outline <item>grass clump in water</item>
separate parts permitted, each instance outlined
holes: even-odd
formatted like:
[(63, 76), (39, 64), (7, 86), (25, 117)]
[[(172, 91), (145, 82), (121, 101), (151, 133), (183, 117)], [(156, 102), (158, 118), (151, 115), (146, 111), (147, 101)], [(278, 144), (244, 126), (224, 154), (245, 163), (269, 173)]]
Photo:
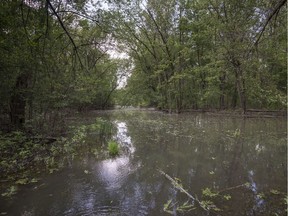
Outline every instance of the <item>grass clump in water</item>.
[(111, 156), (115, 156), (119, 154), (119, 145), (114, 141), (109, 141), (108, 144), (108, 149), (109, 153)]

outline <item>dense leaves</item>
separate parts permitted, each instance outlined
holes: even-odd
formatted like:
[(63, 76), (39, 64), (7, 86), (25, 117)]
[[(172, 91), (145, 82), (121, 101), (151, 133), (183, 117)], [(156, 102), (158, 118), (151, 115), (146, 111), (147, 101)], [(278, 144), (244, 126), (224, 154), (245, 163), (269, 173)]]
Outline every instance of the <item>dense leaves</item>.
[[(287, 77), (286, 72), (287, 68), (285, 58), (287, 54), (286, 45), (286, 7), (281, 6), (275, 1), (236, 1), (232, 0), (216, 1), (200, 1), (178, 0), (160, 1), (150, 0), (148, 1), (136, 1), (132, 4), (115, 3), (115, 10), (109, 14), (109, 19), (114, 16), (118, 20), (113, 20), (111, 25), (115, 30), (114, 36), (125, 45), (134, 63), (134, 68), (125, 90), (128, 97), (133, 100), (122, 102), (134, 105), (155, 106), (161, 109), (179, 112), (184, 109), (199, 108), (216, 108), (223, 109), (240, 107), (245, 113), (247, 108), (281, 109), (286, 107), (286, 93)], [(277, 14), (272, 15), (276, 9)]]
[(21, 128), (27, 119), (32, 119), (39, 114), (46, 113), (66, 107), (74, 107), (81, 110), (86, 107), (106, 108), (112, 105), (111, 93), (115, 90), (118, 84), (117, 80), (118, 62), (111, 59), (107, 53), (107, 45), (110, 39), (104, 29), (105, 25), (100, 25), (98, 20), (92, 16), (88, 17), (84, 7), (85, 1), (66, 2), (50, 1), (1, 1), (0, 14), (1, 18), (0, 25), (1, 30), (0, 37), (0, 69), (1, 88), (0, 93), (1, 100), (0, 104), (1, 114), (10, 115), (10, 123), (16, 128)]
[[(272, 2), (264, 0), (259, 1), (213, 0), (196, 1), (184, 0), (113, 1), (103, 2), (73, 1), (39, 0), (19, 1), (2, 0), (0, 4), (0, 99), (1, 128), (8, 119), (8, 129), (25, 129), (31, 137), (41, 133), (45, 137), (58, 137), (66, 134), (62, 125), (63, 118), (59, 113), (65, 109), (74, 108), (80, 111), (90, 108), (104, 109), (113, 106), (115, 102), (120, 105), (131, 105), (143, 107), (153, 106), (171, 112), (180, 112), (186, 109), (204, 109), (215, 108), (219, 109), (240, 108), (245, 112), (249, 108), (272, 109), (285, 109), (287, 93), (287, 34), (286, 30), (287, 18), (286, 1)], [(24, 157), (24, 161), (30, 160), (25, 148), (39, 150), (33, 141), (8, 139), (4, 136), (3, 148), (14, 148)], [(117, 51), (126, 53), (126, 59), (112, 59), (108, 53)]]
[[(115, 101), (120, 105), (151, 106), (171, 112), (180, 112), (185, 109), (214, 108), (220, 109), (241, 108), (245, 113), (247, 108), (282, 109), (286, 108), (287, 85), (287, 72), (286, 58), (287, 54), (286, 35), (286, 1), (277, 2), (250, 0), (252, 1), (192, 1), (188, 0), (111, 1), (105, 2), (36, 0), (32, 1), (1, 1), (0, 42), (0, 77), (2, 82), (0, 88), (0, 103), (1, 113), (10, 116), (10, 123), (16, 128), (21, 128), (27, 119), (32, 119), (38, 114), (48, 113), (52, 110), (70, 107), (82, 110), (88, 107), (105, 108), (112, 106)], [(107, 51), (114, 53), (116, 49), (127, 54), (128, 60), (111, 59)], [(126, 84), (122, 77), (129, 77)], [(116, 99), (113, 93), (117, 90)], [(119, 90), (119, 85), (124, 88)]]

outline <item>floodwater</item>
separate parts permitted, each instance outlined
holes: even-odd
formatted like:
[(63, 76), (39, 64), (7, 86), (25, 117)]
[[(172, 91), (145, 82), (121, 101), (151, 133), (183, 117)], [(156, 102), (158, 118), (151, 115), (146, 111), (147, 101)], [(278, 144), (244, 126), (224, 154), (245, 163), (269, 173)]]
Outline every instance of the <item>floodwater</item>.
[[(114, 129), (112, 134), (103, 137), (104, 141), (99, 141), (99, 135), (90, 130), (86, 135), (86, 145), (94, 146), (99, 149), (98, 154), (87, 152), (69, 163), (62, 169), (52, 174), (45, 174), (39, 182), (31, 185), (21, 186), (17, 194), (9, 198), (0, 198), (0, 215), (132, 215), (251, 215), (286, 215), (287, 191), (287, 122), (285, 118), (248, 118), (221, 116), (213, 116), (199, 113), (179, 114), (164, 114), (159, 112), (139, 111), (110, 111), (108, 112), (95, 112), (80, 116), (74, 119), (71, 124), (83, 125), (95, 122), (98, 117), (112, 122)], [(114, 158), (105, 155), (105, 142), (112, 139), (120, 144), (120, 154)], [(179, 190), (179, 186), (195, 198), (194, 200)], [(167, 175), (161, 174), (159, 170), (163, 171)]]

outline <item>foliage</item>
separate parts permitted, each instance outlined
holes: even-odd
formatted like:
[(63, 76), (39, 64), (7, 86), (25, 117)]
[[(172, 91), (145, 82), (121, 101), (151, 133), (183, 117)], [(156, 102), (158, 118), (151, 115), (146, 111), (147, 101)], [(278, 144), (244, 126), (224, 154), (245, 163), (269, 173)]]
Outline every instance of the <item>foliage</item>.
[(173, 0), (148, 0), (145, 5), (121, 2), (117, 1), (111, 3), (115, 9), (107, 12), (106, 17), (111, 29), (115, 30), (114, 37), (125, 46), (125, 50), (133, 61), (134, 66), (126, 88), (121, 93), (127, 96), (119, 98), (124, 104), (138, 106), (152, 106), (169, 111), (179, 112), (184, 109), (213, 108), (226, 109), (240, 107), (245, 113), (247, 108), (286, 109), (287, 85), (287, 67), (285, 58), (287, 54), (286, 47), (286, 7), (282, 7), (273, 19), (274, 24), (269, 23), (259, 43), (254, 44), (265, 21), (268, 20), (270, 8), (276, 8), (276, 4), (265, 0), (259, 1), (210, 1), (206, 0), (200, 2)]
[(17, 192), (17, 187), (16, 186), (12, 186), (6, 190), (7, 191), (1, 194), (1, 195), (5, 197), (9, 197), (13, 195)]
[[(180, 205), (177, 205), (176, 212), (182, 213), (186, 213), (196, 209), (193, 204), (189, 204), (189, 201), (187, 201)], [(173, 215), (173, 211), (172, 211), (175, 204), (173, 204), (171, 199), (167, 201), (168, 202), (164, 204), (163, 210), (168, 213)]]
[[(250, 183), (246, 183), (216, 191), (212, 189), (207, 187), (202, 190), (202, 195), (200, 200), (196, 195), (192, 196), (188, 191), (184, 189), (182, 185), (180, 184), (181, 180), (177, 178), (172, 178), (167, 174), (160, 170), (158, 171), (165, 176), (172, 184), (174, 188), (178, 189), (181, 192), (187, 195), (188, 201), (184, 202), (182, 205), (180, 201), (169, 199), (164, 205), (163, 210), (170, 214), (174, 214), (176, 210), (176, 212), (182, 213), (186, 213), (192, 210), (196, 210), (198, 206), (202, 210), (209, 212), (212, 212), (216, 214), (220, 211), (224, 211), (225, 205), (223, 207), (223, 202), (228, 202), (232, 199), (231, 195), (226, 193), (227, 191), (231, 191), (241, 188), (245, 190), (249, 190), (254, 198), (256, 194), (257, 199), (261, 199), (261, 200), (265, 199), (265, 202), (272, 202), (263, 192), (257, 193)], [(280, 204), (283, 205), (287, 200), (287, 194), (286, 194), (274, 189), (270, 189), (270, 194), (277, 196), (281, 196), (285, 195), (284, 201)], [(243, 193), (243, 191), (240, 192)], [(191, 200), (191, 205), (190, 203)]]
[(108, 148), (107, 146), (108, 151), (111, 156), (115, 156), (119, 154), (119, 146), (116, 142), (111, 140), (111, 141), (108, 142)]
[[(43, 135), (36, 135), (26, 134), (20, 131), (16, 131), (9, 133), (4, 133), (0, 132), (0, 178), (2, 182), (8, 182), (18, 185), (23, 185), (37, 182), (39, 173), (46, 172), (52, 173), (62, 168), (65, 164), (70, 163), (77, 155), (79, 158), (85, 149), (85, 155), (88, 152), (95, 157), (101, 156), (98, 153), (102, 143), (100, 139), (111, 136), (113, 129), (112, 123), (105, 121), (104, 119), (98, 118), (94, 123), (83, 126), (84, 125), (70, 127), (69, 132), (72, 135), (67, 135), (67, 137), (56, 137), (58, 138), (46, 137)], [(97, 144), (90, 145), (86, 137), (88, 133), (96, 133), (100, 140), (94, 140)], [(1, 196), (12, 196), (17, 192), (16, 188), (11, 185)]]
[[(0, 39), (0, 78), (2, 82), (0, 88), (0, 113), (10, 117), (11, 129), (22, 129), (25, 121), (29, 121), (53, 111), (72, 107), (81, 111), (92, 108), (105, 109), (113, 106), (115, 102), (120, 105), (131, 105), (143, 107), (153, 106), (163, 110), (180, 112), (186, 109), (204, 109), (215, 108), (223, 109), (240, 107), (245, 113), (247, 108), (286, 109), (287, 95), (286, 35), (287, 7), (281, 7), (277, 14), (267, 26), (261, 38), (254, 44), (265, 21), (269, 18), (270, 8), (275, 8), (274, 2), (252, 0), (245, 2), (231, 1), (223, 2), (206, 0), (199, 2), (174, 0), (148, 1), (144, 4), (139, 1), (134, 2), (112, 1), (107, 2), (108, 9), (103, 10), (94, 4), (95, 14), (89, 12), (87, 5), (88, 1), (66, 1), (62, 2), (52, 1), (18, 1), (0, 1), (1, 28)], [(107, 54), (111, 46), (128, 55), (128, 59), (113, 59)], [(124, 76), (127, 80), (127, 85), (123, 84)]]
[(231, 195), (227, 194), (229, 195), (224, 195), (223, 198), (228, 201), (229, 200), (232, 198)]
[[(90, 108), (96, 108), (101, 109), (113, 106), (112, 95), (118, 85), (117, 80), (117, 74), (121, 64), (121, 60), (112, 60), (107, 53), (107, 49), (102, 45), (108, 43), (109, 39), (103, 28), (83, 18), (82, 13), (86, 0), (81, 7), (71, 1), (59, 3), (51, 0), (48, 8), (44, 1), (18, 1), (0, 1), (0, 15), (1, 19), (0, 26), (1, 31), (0, 36), (0, 66), (1, 70), (0, 75), (2, 82), (0, 88), (0, 114), (9, 115), (12, 129), (22, 129), (24, 122), (35, 118), (39, 115), (45, 115), (53, 111), (69, 107), (76, 108), (81, 111)], [(54, 14), (68, 7), (72, 10), (82, 10), (78, 13), (64, 12), (58, 19), (54, 19)], [(52, 10), (57, 7), (57, 12)]]
[(280, 192), (278, 190), (272, 189), (270, 191), (271, 194), (276, 195), (280, 194)]
[(202, 190), (202, 192), (203, 196), (210, 197), (212, 198), (218, 196), (218, 193), (211, 191), (211, 189), (210, 188), (206, 188)]
[(171, 207), (172, 200), (170, 198), (167, 202), (167, 203), (164, 204), (163, 210), (168, 213), (170, 214), (174, 214), (172, 213), (174, 212), (168, 209)]

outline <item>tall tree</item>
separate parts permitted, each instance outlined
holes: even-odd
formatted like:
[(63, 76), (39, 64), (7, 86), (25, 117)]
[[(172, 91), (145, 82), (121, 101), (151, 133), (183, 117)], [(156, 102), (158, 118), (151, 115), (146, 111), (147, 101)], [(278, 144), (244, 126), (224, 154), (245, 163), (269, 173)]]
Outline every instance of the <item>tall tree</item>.
[(0, 69), (0, 76), (4, 82), (1, 86), (1, 100), (0, 105), (2, 112), (10, 114), (11, 124), (16, 128), (21, 128), (27, 118), (32, 118), (35, 113), (42, 113), (53, 109), (70, 106), (82, 106), (90, 104), (100, 107), (107, 106), (111, 100), (110, 93), (115, 87), (117, 68), (117, 64), (109, 59), (106, 48), (109, 38), (105, 30), (94, 17), (88, 15), (83, 9), (86, 1), (69, 2), (41, 0), (37, 1), (22, 1), (2, 1), (0, 10), (1, 20), (0, 24), (1, 32), (0, 36), (1, 40), (0, 48), (1, 52)]
[[(270, 108), (274, 107), (283, 108), (286, 95), (280, 89), (285, 90), (286, 79), (283, 71), (287, 68), (283, 56), (287, 55), (285, 47), (285, 26), (286, 22), (285, 15), (285, 1), (276, 2), (261, 1), (211, 0), (200, 1), (179, 0), (159, 1), (149, 0), (147, 1), (136, 1), (127, 7), (120, 2), (116, 3), (114, 14), (110, 17), (113, 23), (110, 27), (115, 31), (114, 36), (122, 43), (127, 45), (131, 57), (134, 63), (134, 69), (127, 90), (131, 89), (135, 99), (135, 91), (138, 92), (139, 101), (143, 104), (143, 98), (148, 98), (146, 103), (160, 108), (178, 112), (186, 108), (235, 108), (239, 106), (245, 114), (247, 107), (255, 108), (262, 107)], [(274, 53), (272, 43), (284, 52), (271, 55), (264, 54), (263, 50)], [(268, 85), (263, 83), (269, 73), (276, 74)], [(273, 62), (273, 71), (268, 69), (272, 62)], [(275, 25), (270, 24), (273, 18)], [(112, 19), (115, 15), (116, 22)], [(141, 79), (141, 85), (137, 85)], [(277, 38), (277, 43), (273, 38)], [(255, 77), (259, 77), (258, 81)]]

